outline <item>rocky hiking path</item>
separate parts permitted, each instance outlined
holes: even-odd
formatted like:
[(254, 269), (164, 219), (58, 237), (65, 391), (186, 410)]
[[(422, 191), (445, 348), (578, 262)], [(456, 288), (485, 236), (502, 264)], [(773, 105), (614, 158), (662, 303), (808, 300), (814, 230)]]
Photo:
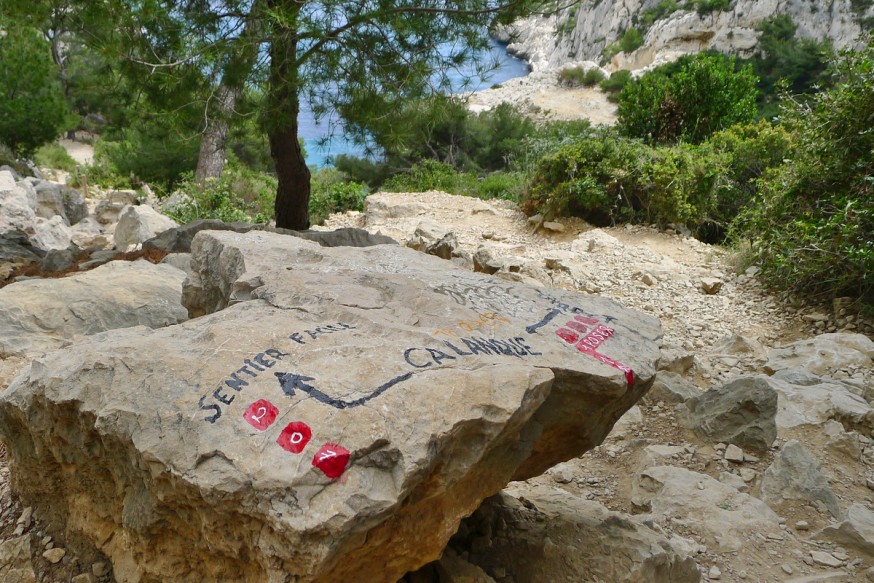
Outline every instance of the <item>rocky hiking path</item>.
[[(429, 193), (371, 195), (365, 212), (333, 216), (306, 241), (214, 222), (174, 229), (123, 193), (96, 193), (68, 223), (104, 247), (66, 270), (86, 269), (56, 280), (26, 279), (0, 288), (0, 325), (16, 332), (0, 339), (0, 435), (12, 431), (19, 473), (0, 447), (0, 581), (94, 582), (175, 580), (284, 581), (294, 572), (318, 581), (377, 580), (440, 556), (439, 560), (403, 577), (403, 582), (536, 582), (874, 581), (874, 375), (872, 329), (845, 299), (825, 308), (793, 307), (760, 288), (753, 269), (736, 276), (729, 253), (681, 235), (638, 226), (596, 229), (577, 220), (528, 221), (512, 203)], [(12, 189), (3, 195), (18, 203), (7, 253), (43, 253), (43, 266), (59, 258), (39, 248), (57, 200)], [(654, 386), (603, 438), (613, 421), (652, 381), (655, 337), (663, 336)], [(149, 236), (163, 232), (143, 246), (160, 251), (161, 265), (125, 261)], [(39, 315), (40, 295), (53, 299), (51, 319)], [(19, 188), (48, 194), (47, 184), (18, 181)], [(295, 468), (259, 461), (293, 459), (310, 456)], [(385, 242), (385, 234), (409, 248), (356, 246)], [(238, 233), (193, 233), (204, 228), (234, 229)], [(513, 478), (500, 495), (476, 502)], [(327, 230), (360, 227), (372, 235)], [(39, 363), (6, 386), (35, 357)], [(279, 433), (285, 415), (300, 417)], [(10, 480), (29, 505), (11, 494)], [(125, 293), (125, 279), (140, 292)]]
[[(601, 446), (579, 458), (554, 467), (542, 476), (508, 486), (504, 500), (490, 502), (465, 523), (450, 548), (500, 581), (805, 581), (851, 582), (874, 577), (874, 539), (873, 415), (869, 405), (874, 398), (874, 343), (855, 332), (873, 333), (870, 324), (861, 323), (838, 301), (836, 313), (791, 307), (764, 290), (755, 277), (755, 268), (736, 276), (729, 252), (682, 235), (635, 225), (599, 229), (570, 218), (538, 228), (508, 202), (476, 200), (432, 192), (420, 194), (380, 194), (369, 199), (367, 212), (332, 216), (324, 227), (355, 226), (387, 235), (418, 248), (513, 279), (604, 296), (660, 318), (664, 333), (662, 370), (651, 393), (622, 419)], [(744, 379), (797, 367), (807, 371), (804, 379), (790, 378), (771, 392), (780, 395), (780, 412), (770, 411), (777, 441), (762, 450), (734, 447), (731, 430), (743, 435), (743, 420), (756, 410), (761, 396), (704, 425), (728, 428), (716, 438), (702, 439), (687, 429), (681, 402), (738, 378)], [(778, 514), (760, 501), (762, 482), (784, 442), (799, 440), (820, 485), (795, 484), (815, 477), (771, 470), (770, 488), (782, 493), (768, 500)], [(819, 498), (829, 498), (832, 491), (843, 516), (850, 507), (857, 510), (851, 536), (812, 535), (835, 520)], [(669, 541), (673, 549), (660, 555), (646, 547), (653, 542), (640, 534), (651, 527)], [(634, 515), (614, 515), (612, 520), (628, 521), (623, 530), (611, 526), (608, 510)], [(630, 560), (606, 558), (606, 554), (635, 556)]]

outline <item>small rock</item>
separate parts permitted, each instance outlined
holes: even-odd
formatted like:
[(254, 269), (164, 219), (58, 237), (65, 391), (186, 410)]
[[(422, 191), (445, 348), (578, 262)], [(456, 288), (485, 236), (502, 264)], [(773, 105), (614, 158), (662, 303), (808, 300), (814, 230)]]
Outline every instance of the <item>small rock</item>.
[(740, 463), (744, 462), (744, 454), (743, 450), (739, 447), (733, 444), (729, 444), (726, 449), (724, 455), (724, 459), (731, 462)]
[(565, 225), (561, 223), (552, 221), (545, 221), (542, 226), (545, 229), (549, 231), (560, 233), (564, 232), (566, 229)]
[(49, 549), (43, 552), (42, 556), (52, 564), (56, 564), (62, 560), (66, 553), (66, 549), (60, 547)]
[(758, 474), (755, 470), (748, 468), (742, 468), (739, 470), (739, 474), (742, 480), (746, 483), (750, 482), (754, 480)]
[(648, 286), (652, 286), (656, 285), (657, 281), (655, 277), (649, 273), (644, 273), (640, 278), (642, 282)]
[(810, 551), (810, 557), (814, 563), (829, 567), (837, 567), (841, 566), (843, 562), (830, 554), (822, 551)]
[(708, 573), (708, 577), (712, 580), (717, 580), (721, 579), (722, 574), (720, 569), (714, 565), (710, 567)]
[(85, 573), (75, 576), (71, 579), (71, 583), (96, 583), (97, 580), (93, 574), (89, 573)]
[(785, 574), (791, 575), (793, 572), (793, 568), (789, 565), (785, 563), (781, 565), (781, 568)]
[(804, 520), (800, 520), (796, 522), (795, 526), (796, 530), (801, 531), (805, 531), (809, 530), (809, 526), (810, 527), (808, 522)]
[(31, 526), (33, 509), (30, 507), (26, 507), (17, 521), (17, 524), (23, 526), (24, 530)]

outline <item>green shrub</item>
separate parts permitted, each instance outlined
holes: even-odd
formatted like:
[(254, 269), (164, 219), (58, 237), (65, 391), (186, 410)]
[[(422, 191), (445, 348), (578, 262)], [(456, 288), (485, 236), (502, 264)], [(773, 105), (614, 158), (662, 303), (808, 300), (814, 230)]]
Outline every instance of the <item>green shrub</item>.
[(220, 178), (207, 180), (204, 185), (198, 185), (191, 173), (186, 173), (178, 183), (175, 192), (184, 195), (183, 203), (168, 211), (169, 216), (181, 224), (204, 218), (217, 219), (229, 222), (239, 221), (264, 223), (272, 219), (277, 183), (274, 177), (242, 168), (236, 160), (231, 160)]
[(662, 0), (656, 5), (643, 11), (638, 19), (644, 31), (648, 30), (655, 22), (663, 19), (682, 9), (679, 3), (673, 0)]
[(15, 170), (19, 175), (24, 177), (28, 176), (32, 176), (32, 172), (25, 163), (19, 160), (14, 154), (9, 147), (1, 143), (0, 144), (0, 166), (8, 166)]
[(59, 80), (59, 72), (51, 57), (49, 44), (36, 29), (20, 26), (10, 26), (0, 22), (0, 79), (0, 142), (9, 147), (16, 156), (29, 156), (37, 147), (57, 138), (63, 130), (74, 125), (75, 121), (67, 105)]
[(626, 70), (620, 70), (612, 73), (608, 79), (604, 79), (600, 84), (600, 88), (607, 94), (610, 101), (617, 102), (618, 100), (618, 96), (627, 84), (632, 81), (632, 75), (630, 71)]
[(323, 224), (330, 214), (355, 210), (360, 211), (364, 210), (364, 200), (368, 191), (364, 184), (345, 180), (344, 174), (335, 169), (325, 168), (313, 175), (309, 211), (311, 224)]
[(778, 15), (765, 20), (758, 26), (761, 33), (759, 40), (760, 55), (746, 61), (752, 65), (754, 73), (759, 77), (758, 87), (759, 91), (758, 106), (761, 117), (771, 118), (779, 114), (778, 89), (780, 84), (786, 85), (792, 94), (810, 94), (827, 84), (829, 80), (827, 73), (829, 61), (832, 57), (832, 50), (828, 43), (796, 38), (797, 27), (789, 15)]
[(785, 129), (761, 121), (758, 125), (736, 126), (716, 134), (702, 145), (681, 143), (673, 146), (648, 146), (639, 140), (620, 137), (609, 131), (601, 131), (579, 139), (544, 156), (535, 167), (525, 199), (525, 211), (577, 215), (597, 225), (604, 225), (622, 221), (635, 221), (660, 224), (683, 223), (708, 242), (719, 242), (738, 213), (757, 199), (759, 179), (770, 169), (780, 165), (792, 146), (791, 137)]
[(34, 162), (38, 167), (62, 170), (70, 173), (75, 172), (78, 165), (76, 161), (71, 157), (65, 148), (56, 142), (43, 145), (34, 152)]
[(471, 175), (460, 173), (450, 165), (430, 159), (425, 159), (415, 164), (406, 172), (394, 175), (383, 184), (383, 190), (390, 192), (424, 192), (432, 190), (439, 190), (455, 194), (463, 194), (468, 195), (476, 192), (476, 178)]
[(784, 127), (761, 120), (756, 124), (736, 125), (715, 134), (704, 144), (714, 154), (724, 159), (725, 175), (720, 183), (715, 206), (710, 212), (710, 219), (717, 224), (721, 231), (727, 228), (743, 209), (755, 203), (759, 192), (760, 179), (771, 169), (781, 166), (785, 158), (790, 155), (794, 147), (791, 134)]
[[(410, 103), (404, 110), (392, 113), (367, 128), (370, 138), (383, 153), (389, 168), (408, 168), (425, 159), (433, 159), (460, 169), (472, 171), (495, 170), (505, 167), (524, 138), (534, 130), (534, 122), (521, 115), (510, 104), (502, 104), (492, 110), (476, 114), (471, 113), (459, 98), (438, 95)], [(347, 160), (343, 167), (350, 166)]]
[(170, 188), (186, 173), (193, 172), (196, 166), (199, 152), (199, 140), (181, 135), (174, 126), (161, 124), (159, 120), (154, 119), (123, 129), (118, 139), (100, 139), (95, 145), (95, 161), (105, 168), (105, 174), (126, 177), (135, 183), (141, 181)]
[(814, 96), (808, 104), (787, 101), (782, 122), (793, 135), (796, 144), (784, 165), (765, 176), (762, 181), (760, 201), (737, 221), (734, 228), (739, 237), (750, 237), (755, 260), (761, 261), (762, 274), (777, 287), (826, 296), (853, 295), (874, 306), (874, 134), (871, 123), (874, 112), (874, 38), (869, 35), (864, 51), (843, 53), (836, 64), (837, 82), (832, 88)]
[(618, 112), (618, 127), (624, 135), (641, 138), (648, 143), (669, 143), (680, 141), (699, 143), (715, 132), (738, 123), (748, 123), (756, 119), (756, 78), (749, 65), (736, 72), (734, 58), (716, 54), (700, 53), (696, 55), (682, 58), (677, 63), (658, 68), (629, 83), (620, 94)]
[(686, 9), (695, 9), (699, 14), (704, 15), (716, 11), (726, 11), (730, 9), (731, 0), (694, 0), (686, 3)]
[(629, 28), (623, 35), (619, 42), (619, 46), (622, 52), (627, 53), (631, 53), (643, 45), (643, 35), (635, 28)]
[(562, 69), (559, 74), (559, 78), (562, 83), (569, 86), (580, 86), (591, 87), (596, 85), (605, 80), (605, 76), (601, 70), (597, 68), (591, 68), (587, 70), (582, 67), (574, 67)]
[(637, 140), (622, 138), (608, 132), (573, 143), (542, 159), (533, 174), (526, 204), (528, 211), (538, 210), (555, 215), (571, 213), (597, 225), (605, 225), (621, 221), (635, 220), (661, 224), (676, 223), (692, 223), (709, 201), (713, 188), (712, 171), (701, 161), (692, 147), (654, 148)]
[(526, 180), (525, 175), (519, 172), (496, 172), (487, 175), (480, 180), (477, 187), (476, 194), (479, 198), (486, 199), (501, 199), (510, 200), (518, 202), (521, 198)]
[(346, 179), (367, 184), (372, 189), (379, 188), (389, 175), (389, 168), (387, 164), (383, 162), (377, 162), (369, 159), (341, 154), (334, 159), (334, 167), (343, 174)]

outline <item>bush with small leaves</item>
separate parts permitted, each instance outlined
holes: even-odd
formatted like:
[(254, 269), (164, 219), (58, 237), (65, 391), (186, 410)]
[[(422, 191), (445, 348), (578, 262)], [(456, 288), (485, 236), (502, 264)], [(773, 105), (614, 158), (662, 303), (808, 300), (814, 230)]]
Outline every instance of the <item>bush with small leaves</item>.
[(733, 225), (738, 238), (751, 238), (754, 259), (761, 262), (763, 276), (776, 287), (828, 297), (849, 295), (874, 308), (874, 130), (874, 36), (868, 35), (865, 49), (858, 52), (848, 51), (841, 54), (835, 65), (836, 84), (804, 104), (784, 98), (783, 126), (794, 135), (795, 146), (787, 156), (787, 162), (764, 177), (761, 184), (760, 200)]
[(39, 146), (55, 139), (68, 127), (75, 124), (74, 119), (66, 103), (59, 79), (59, 72), (51, 57), (49, 44), (36, 29), (20, 26), (9, 26), (0, 22), (0, 142), (6, 145), (18, 156), (28, 156)]
[(715, 132), (739, 123), (749, 123), (756, 119), (757, 79), (748, 65), (736, 71), (734, 58), (718, 54), (700, 53), (693, 56), (684, 57), (675, 63), (658, 68), (629, 83), (620, 94), (618, 110), (618, 127), (625, 136), (641, 138), (651, 144), (662, 144), (680, 141), (700, 143)]

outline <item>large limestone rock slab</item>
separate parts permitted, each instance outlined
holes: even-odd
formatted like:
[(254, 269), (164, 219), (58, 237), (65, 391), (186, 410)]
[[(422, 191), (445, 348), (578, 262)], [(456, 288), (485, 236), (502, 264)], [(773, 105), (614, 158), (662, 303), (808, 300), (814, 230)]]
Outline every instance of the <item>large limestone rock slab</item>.
[(142, 260), (134, 262), (113, 262), (88, 272), (59, 279), (27, 280), (11, 284), (0, 290), (0, 356), (33, 356), (68, 345), (78, 337), (113, 329), (144, 325), (153, 328), (175, 324), (187, 319), (187, 313), (181, 304), (183, 272), (168, 265), (155, 265)]
[(393, 239), (377, 234), (372, 234), (362, 229), (354, 228), (342, 228), (329, 231), (296, 231), (256, 224), (237, 222), (229, 223), (214, 219), (199, 219), (165, 231), (148, 240), (143, 243), (143, 249), (152, 248), (161, 249), (171, 253), (190, 253), (193, 240), (197, 233), (204, 230), (222, 230), (243, 233), (255, 230), (266, 231), (295, 236), (316, 242), (325, 247), (334, 247), (343, 246), (362, 247), (380, 244), (389, 244), (396, 243)]
[[(476, 513), (464, 521), (459, 537), (463, 540), (452, 542), (455, 549), (469, 551), (468, 560), (480, 566), (488, 573), (505, 571), (516, 581), (608, 581), (616, 583), (697, 583), (702, 579), (698, 567), (682, 541), (673, 541), (646, 524), (644, 518), (611, 511), (597, 501), (583, 500), (565, 491), (550, 486), (516, 484), (499, 495), (486, 500)], [(490, 545), (477, 544), (483, 537), (492, 540)]]
[(820, 425), (832, 420), (840, 422), (847, 431), (854, 430), (869, 436), (874, 435), (874, 410), (864, 398), (852, 392), (853, 386), (841, 382), (814, 376), (803, 369), (783, 369), (770, 378), (762, 377), (778, 394), (778, 408), (776, 419), (778, 429), (782, 430), (803, 425)]
[(830, 486), (827, 478), (823, 473), (819, 464), (797, 440), (789, 440), (764, 473), (761, 482), (761, 499), (773, 508), (778, 507), (789, 501), (798, 501), (811, 504), (819, 502), (836, 518), (841, 515), (840, 502)]
[(657, 320), (600, 298), (529, 287), (463, 271), (442, 260), (391, 244), (362, 248), (324, 248), (313, 242), (276, 234), (203, 231), (194, 238), (188, 298), (209, 299), (198, 308), (208, 315), (160, 330), (129, 329), (100, 334), (40, 359), (19, 375), (0, 400), (0, 430), (10, 456), (14, 491), (52, 524), (85, 537), (111, 558), (117, 581), (394, 582), (405, 573), (438, 558), (460, 521), (511, 480), (535, 475), (600, 443), (617, 419), (647, 390), (654, 377), (661, 333)]
[(874, 513), (862, 504), (857, 503), (850, 505), (845, 519), (823, 529), (814, 536), (819, 539), (828, 540), (863, 553), (870, 557), (874, 557)]
[(708, 547), (715, 547), (721, 552), (733, 552), (756, 542), (760, 536), (779, 532), (780, 519), (765, 503), (709, 476), (674, 466), (649, 467), (634, 477), (632, 501), (637, 507), (648, 508), (657, 524), (689, 525), (702, 534)]
[(821, 334), (815, 338), (797, 341), (784, 347), (772, 349), (768, 353), (765, 368), (768, 375), (785, 369), (802, 368), (816, 375), (827, 375), (843, 368), (852, 367), (871, 367), (874, 362), (874, 341), (862, 334), (844, 333)]

